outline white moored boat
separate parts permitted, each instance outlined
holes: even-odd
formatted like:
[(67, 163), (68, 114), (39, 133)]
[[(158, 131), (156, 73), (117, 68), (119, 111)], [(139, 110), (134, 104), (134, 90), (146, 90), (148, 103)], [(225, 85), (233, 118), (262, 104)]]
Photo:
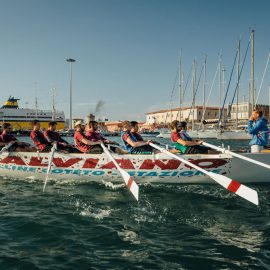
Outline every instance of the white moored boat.
[[(180, 160), (173, 159), (162, 153), (150, 155), (122, 155), (112, 154), (115, 159), (126, 172), (133, 176), (135, 181), (139, 183), (144, 182), (169, 183), (214, 183), (211, 179), (200, 172), (184, 164)], [(72, 179), (98, 181), (122, 181), (118, 171), (105, 153), (101, 154), (63, 154), (55, 152), (53, 160), (50, 179), (61, 180)], [(191, 155), (181, 156), (198, 166), (208, 171), (229, 176), (242, 183), (270, 182), (269, 170), (231, 156), (230, 154), (219, 154), (217, 155)], [(50, 153), (41, 153), (11, 152), (9, 153), (3, 153), (0, 157), (0, 171), (2, 176), (25, 178), (32, 177), (30, 178), (45, 179)], [(270, 154), (266, 153), (262, 154), (245, 154), (247, 156), (265, 163), (270, 164)]]
[[(197, 130), (199, 131), (193, 130), (195, 131), (190, 130), (187, 132), (192, 138), (197, 139), (216, 139), (217, 137), (217, 131), (215, 130)], [(170, 138), (171, 136), (171, 132), (169, 131), (165, 131), (156, 136), (159, 138)]]

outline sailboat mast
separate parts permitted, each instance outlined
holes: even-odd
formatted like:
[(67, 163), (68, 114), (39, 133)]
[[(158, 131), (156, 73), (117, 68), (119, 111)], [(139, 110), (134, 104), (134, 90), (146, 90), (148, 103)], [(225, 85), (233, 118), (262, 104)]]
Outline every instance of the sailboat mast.
[(182, 49), (180, 50), (179, 65), (179, 121), (181, 121), (182, 105)]
[(195, 109), (195, 94), (196, 88), (195, 90), (196, 86), (196, 62), (197, 61), (193, 60), (193, 72), (192, 89), (192, 130), (196, 129), (195, 128), (195, 113), (194, 115)]
[(222, 113), (221, 111), (222, 107), (221, 109), (222, 103), (222, 85), (221, 87), (222, 81), (222, 66), (221, 68), (222, 63), (221, 56), (219, 58), (219, 117), (220, 121), (222, 121), (221, 117), (221, 113)]
[(254, 109), (255, 101), (255, 95), (254, 78), (254, 32), (256, 31), (252, 30), (251, 33), (251, 83), (250, 87), (251, 97), (251, 107), (252, 111)]
[(206, 88), (207, 78), (206, 76), (207, 72), (206, 74), (207, 69), (206, 71), (207, 67), (207, 55), (205, 55), (204, 66), (204, 78), (203, 93), (203, 111), (205, 111), (206, 103)]
[(269, 117), (269, 122), (270, 120), (270, 85), (269, 88), (269, 105), (268, 109)]
[(240, 72), (240, 40), (239, 38), (238, 45), (238, 56), (237, 73), (237, 81), (238, 87), (237, 85), (236, 100), (236, 128), (238, 127), (238, 123), (239, 119), (238, 119), (239, 103), (239, 88)]
[[(222, 70), (222, 83), (221, 94), (222, 98), (224, 96), (225, 88), (224, 90), (225, 86), (225, 72), (226, 70), (223, 65)], [(222, 119), (223, 117), (222, 121), (224, 124), (224, 106), (222, 109)]]

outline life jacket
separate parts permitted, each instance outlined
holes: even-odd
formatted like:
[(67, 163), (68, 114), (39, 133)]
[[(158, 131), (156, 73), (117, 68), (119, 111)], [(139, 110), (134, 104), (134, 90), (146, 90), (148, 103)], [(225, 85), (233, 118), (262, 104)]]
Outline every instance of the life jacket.
[[(185, 146), (177, 142), (174, 143), (174, 144), (176, 148), (177, 149), (181, 151), (181, 153), (185, 154), (189, 148), (189, 146)], [(192, 138), (184, 131), (182, 131), (178, 133), (180, 138), (185, 141), (192, 141)]]
[(182, 139), (186, 141), (192, 141), (192, 138), (185, 132), (187, 131), (181, 131), (179, 134)]
[(125, 150), (127, 150), (130, 154), (134, 148), (126, 142), (123, 138), (124, 135), (127, 134), (128, 134), (131, 139), (135, 142), (137, 142), (138, 141), (136, 137), (129, 131), (121, 131), (121, 140), (123, 147), (124, 145)]

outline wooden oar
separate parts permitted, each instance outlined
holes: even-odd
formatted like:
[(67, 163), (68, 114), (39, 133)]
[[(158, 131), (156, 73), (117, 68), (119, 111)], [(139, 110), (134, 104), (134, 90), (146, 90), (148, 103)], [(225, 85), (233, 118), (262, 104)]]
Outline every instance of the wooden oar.
[(56, 144), (54, 144), (51, 149), (51, 153), (50, 158), (48, 164), (46, 175), (46, 176), (43, 188), (43, 193), (45, 190), (46, 186), (50, 172), (51, 172), (52, 163), (54, 155), (56, 148)]
[(236, 153), (231, 151), (224, 148), (219, 147), (208, 143), (203, 142), (203, 145), (224, 153), (226, 153), (236, 157), (247, 161), (263, 167), (270, 169), (270, 165), (267, 164), (250, 158)]
[(126, 184), (128, 188), (131, 192), (137, 201), (138, 201), (139, 193), (139, 187), (133, 179), (126, 171), (122, 169), (113, 157), (109, 151), (102, 142), (101, 144), (101, 148), (102, 147), (105, 153), (110, 159), (114, 164), (120, 173)]
[(254, 190), (244, 185), (237, 182), (237, 181), (233, 180), (226, 176), (207, 171), (200, 167), (188, 161), (183, 158), (168, 151), (152, 143), (149, 144), (149, 145), (165, 154), (182, 162), (207, 175), (219, 184), (221, 185), (228, 190), (257, 205), (258, 205), (258, 196), (257, 191)]

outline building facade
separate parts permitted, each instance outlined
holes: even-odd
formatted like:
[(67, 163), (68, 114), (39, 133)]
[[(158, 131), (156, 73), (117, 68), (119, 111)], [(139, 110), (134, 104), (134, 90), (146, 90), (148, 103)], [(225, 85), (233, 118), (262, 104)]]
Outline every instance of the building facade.
[[(230, 118), (232, 121), (236, 121), (238, 115), (238, 120), (243, 122), (247, 122), (252, 112), (252, 107), (251, 103), (247, 102), (243, 102), (238, 104), (233, 104), (231, 107), (231, 113)], [(256, 109), (260, 110), (263, 112), (263, 116), (269, 120), (270, 120), (269, 111), (269, 105), (256, 104)]]
[[(192, 108), (188, 107), (183, 107), (181, 110), (181, 118), (180, 115), (180, 108), (176, 108), (169, 110), (161, 110), (147, 113), (146, 116), (146, 123), (149, 124), (159, 124), (157, 125), (167, 124), (173, 121), (174, 120), (179, 120), (191, 122), (194, 116), (194, 121), (198, 123), (202, 121), (203, 120), (212, 120), (210, 121), (218, 120), (220, 112), (220, 108), (218, 107), (206, 107), (205, 112), (203, 106), (196, 106), (193, 113)], [(224, 114), (227, 115), (227, 109), (225, 109)]]

